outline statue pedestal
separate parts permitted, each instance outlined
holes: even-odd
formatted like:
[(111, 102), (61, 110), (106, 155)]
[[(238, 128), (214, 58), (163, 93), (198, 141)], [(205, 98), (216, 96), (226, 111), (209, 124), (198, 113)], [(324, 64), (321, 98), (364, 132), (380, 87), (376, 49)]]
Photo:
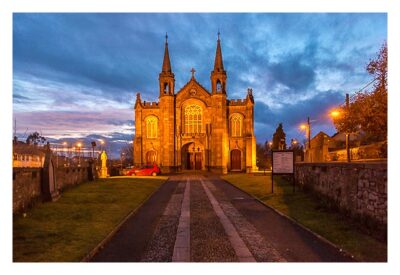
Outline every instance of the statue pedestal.
[(99, 178), (107, 178), (108, 174), (107, 173), (107, 167), (102, 167), (100, 171), (100, 175)]

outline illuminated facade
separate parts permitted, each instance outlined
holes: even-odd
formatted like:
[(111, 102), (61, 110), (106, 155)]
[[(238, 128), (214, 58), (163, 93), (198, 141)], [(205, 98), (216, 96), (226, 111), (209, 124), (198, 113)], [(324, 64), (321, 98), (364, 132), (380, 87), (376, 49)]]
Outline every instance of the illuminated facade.
[(254, 101), (251, 88), (247, 90), (246, 99), (232, 100), (227, 99), (227, 74), (224, 69), (219, 35), (218, 37), (214, 68), (211, 74), (211, 92), (207, 91), (195, 78), (193, 68), (191, 79), (175, 94), (175, 81), (170, 62), (168, 47), (168, 43), (166, 39), (164, 58), (161, 72), (159, 76), (159, 87), (160, 91), (159, 102), (143, 102), (138, 92), (135, 105), (135, 122), (136, 132), (134, 142), (134, 161), (137, 166), (155, 162), (160, 166), (163, 172), (171, 172), (179, 170), (207, 170), (225, 173), (229, 171), (243, 171), (250, 172), (256, 169), (256, 140), (254, 134)]

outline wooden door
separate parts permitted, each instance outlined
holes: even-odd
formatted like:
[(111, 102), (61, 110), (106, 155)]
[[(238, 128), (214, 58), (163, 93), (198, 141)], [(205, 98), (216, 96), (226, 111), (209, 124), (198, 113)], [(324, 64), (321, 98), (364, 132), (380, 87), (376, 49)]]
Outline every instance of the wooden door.
[(201, 170), (202, 166), (202, 153), (195, 153), (195, 169), (197, 170)]
[(152, 164), (156, 162), (156, 152), (152, 150), (153, 151), (148, 151), (146, 154), (146, 163), (148, 164)]
[(192, 153), (187, 153), (187, 167), (185, 167), (189, 170), (195, 169), (194, 168), (194, 154)]
[(237, 149), (235, 149), (231, 151), (231, 170), (241, 170), (241, 151)]

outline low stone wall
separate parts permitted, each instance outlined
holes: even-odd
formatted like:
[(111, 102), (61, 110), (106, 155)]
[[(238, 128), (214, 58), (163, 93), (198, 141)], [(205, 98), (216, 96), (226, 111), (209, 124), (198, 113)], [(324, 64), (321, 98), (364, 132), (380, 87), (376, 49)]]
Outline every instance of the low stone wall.
[(72, 186), (77, 185), (83, 182), (88, 181), (88, 176), (87, 167), (58, 167), (60, 168), (56, 168), (56, 176), (58, 188), (59, 192), (67, 188)]
[(42, 168), (13, 168), (13, 213), (20, 212), (30, 207), (37, 201), (41, 200), (41, 188)]
[(334, 163), (296, 163), (296, 183), (306, 189), (311, 190), (327, 198), (334, 203), (341, 209), (353, 216), (358, 217), (371, 219), (375, 222), (386, 227), (387, 223), (387, 162), (342, 163), (336, 162)]
[[(13, 168), (13, 213), (21, 213), (35, 204), (35, 203), (44, 199), (42, 186), (43, 182), (43, 168)], [(57, 188), (60, 192), (65, 189), (72, 186), (85, 182), (89, 180), (87, 167), (61, 167), (55, 168), (56, 178), (56, 184)]]

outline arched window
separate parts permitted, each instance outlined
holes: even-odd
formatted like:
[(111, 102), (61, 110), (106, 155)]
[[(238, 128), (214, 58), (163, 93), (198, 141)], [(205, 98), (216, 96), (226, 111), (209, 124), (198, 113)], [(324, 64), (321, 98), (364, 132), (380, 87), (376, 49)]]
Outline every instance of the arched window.
[(216, 85), (216, 91), (218, 92), (222, 92), (222, 85), (220, 81), (221, 80), (217, 80)]
[(149, 116), (145, 119), (146, 125), (146, 137), (149, 138), (157, 138), (158, 125), (158, 120), (156, 116), (151, 116), (153, 115)]
[(202, 131), (202, 110), (200, 106), (196, 105), (189, 105), (185, 107), (184, 112), (184, 133), (201, 133)]
[(168, 83), (166, 81), (164, 84), (164, 94), (168, 94), (170, 92), (170, 88)]
[(241, 137), (242, 135), (242, 131), (243, 119), (241, 115), (239, 114), (233, 114), (231, 118), (231, 136), (234, 137)]

